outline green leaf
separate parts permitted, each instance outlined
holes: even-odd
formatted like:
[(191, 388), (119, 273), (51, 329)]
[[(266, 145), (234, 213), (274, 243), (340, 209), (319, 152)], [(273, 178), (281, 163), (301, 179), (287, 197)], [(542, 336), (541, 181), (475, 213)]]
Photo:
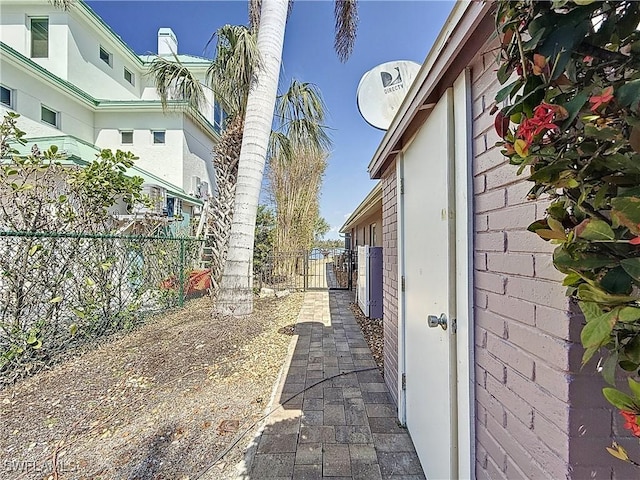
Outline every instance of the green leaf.
[(618, 321), (626, 323), (632, 322), (636, 321), (640, 319), (640, 308), (628, 306), (618, 307), (614, 310), (616, 313)]
[(637, 105), (640, 100), (640, 79), (636, 79), (628, 82), (619, 88), (617, 90), (614, 94), (620, 104), (624, 106), (628, 106)]
[(547, 217), (547, 222), (550, 228), (555, 232), (562, 233), (564, 237), (565, 231), (565, 230), (561, 222), (552, 217)]
[(617, 262), (613, 259), (608, 257), (602, 256), (580, 254), (576, 254), (574, 259), (565, 248), (559, 247), (554, 251), (553, 256), (554, 264), (560, 271), (567, 270), (586, 271), (595, 270), (607, 266), (614, 266)]
[(605, 387), (603, 390), (603, 394), (607, 401), (614, 406), (620, 410), (634, 410), (636, 407), (634, 400), (629, 396), (625, 394), (614, 388), (609, 387)]
[(54, 303), (60, 303), (63, 299), (63, 297), (62, 296), (58, 296), (50, 300), (50, 303), (56, 304)]
[(550, 240), (554, 239), (559, 240), (566, 240), (566, 236), (564, 232), (558, 232), (553, 230), (545, 229), (539, 229), (534, 232), (537, 234), (542, 238), (546, 240)]
[(592, 358), (594, 354), (598, 351), (599, 347), (589, 347), (591, 348), (586, 348), (583, 354), (582, 359), (582, 364), (583, 366)]
[(611, 312), (607, 312), (593, 319), (586, 324), (581, 333), (581, 341), (585, 349), (586, 348), (599, 347), (608, 342), (612, 330), (615, 323), (615, 316)]
[(640, 234), (640, 229), (638, 225), (640, 224), (640, 198), (627, 196), (625, 197), (616, 197), (611, 199), (611, 203), (612, 207), (611, 214), (614, 221), (614, 227), (616, 227), (616, 223), (627, 227), (632, 233), (636, 235)]
[(618, 352), (620, 352), (624, 355), (620, 357), (619, 364), (621, 368), (627, 371), (636, 371), (640, 365), (640, 336), (636, 335), (630, 341), (625, 344), (618, 346)]
[(602, 220), (594, 219), (592, 218), (587, 221), (585, 227), (578, 236), (585, 239), (594, 241), (613, 240), (615, 239), (615, 235), (608, 223)]
[(565, 277), (562, 283), (563, 286), (570, 286), (575, 285), (582, 281), (582, 277), (579, 274), (575, 273), (570, 273), (565, 276)]
[(86, 313), (81, 309), (77, 308), (73, 308), (72, 310), (76, 316), (83, 319), (86, 317)]
[(628, 382), (630, 389), (632, 393), (635, 398), (640, 400), (640, 383), (636, 381), (629, 377)]
[(502, 64), (497, 73), (497, 78), (501, 85), (503, 84), (510, 78), (513, 71), (508, 62), (506, 62)]
[(578, 304), (584, 316), (586, 321), (589, 322), (595, 318), (599, 317), (603, 314), (603, 310), (601, 308), (598, 304), (592, 302), (588, 302), (580, 301)]
[(495, 102), (499, 103), (505, 100), (511, 93), (516, 91), (522, 86), (523, 82), (521, 79), (519, 79), (504, 87), (498, 91), (495, 97)]
[(602, 375), (605, 381), (609, 384), (615, 386), (615, 375), (616, 369), (618, 362), (618, 357), (617, 352), (614, 351), (605, 361), (602, 367)]
[(600, 282), (601, 286), (608, 292), (614, 294), (630, 294), (632, 287), (632, 279), (621, 266), (616, 267), (616, 268), (609, 270)]
[(74, 323), (69, 326), (69, 330), (70, 334), (72, 337), (75, 336), (78, 330), (78, 325), (75, 323)]
[(578, 288), (578, 298), (583, 301), (589, 302), (593, 302), (606, 305), (618, 305), (633, 302), (637, 300), (636, 296), (617, 295), (611, 294), (601, 289), (585, 283), (580, 285)]
[(633, 258), (629, 258), (621, 260), (620, 264), (627, 274), (628, 274), (632, 277), (635, 282), (640, 282), (640, 257)]

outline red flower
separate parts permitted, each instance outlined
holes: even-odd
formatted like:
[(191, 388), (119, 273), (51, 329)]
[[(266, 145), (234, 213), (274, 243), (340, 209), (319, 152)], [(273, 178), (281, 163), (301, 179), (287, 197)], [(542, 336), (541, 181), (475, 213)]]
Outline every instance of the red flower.
[(554, 118), (561, 119), (566, 111), (563, 107), (543, 102), (534, 109), (534, 114), (532, 118), (525, 118), (520, 124), (516, 132), (516, 138), (522, 138), (529, 146), (533, 141), (535, 136), (545, 133), (550, 130), (557, 130), (560, 128), (553, 122)]
[(605, 105), (613, 99), (613, 90), (614, 92), (613, 86), (608, 86), (610, 87), (605, 88), (600, 95), (594, 95), (588, 100), (592, 104), (590, 110), (594, 112), (598, 110), (601, 106)]
[(637, 414), (633, 412), (629, 411), (620, 410), (621, 415), (626, 419), (625, 423), (623, 427), (631, 431), (634, 436), (640, 437), (640, 426), (637, 422)]

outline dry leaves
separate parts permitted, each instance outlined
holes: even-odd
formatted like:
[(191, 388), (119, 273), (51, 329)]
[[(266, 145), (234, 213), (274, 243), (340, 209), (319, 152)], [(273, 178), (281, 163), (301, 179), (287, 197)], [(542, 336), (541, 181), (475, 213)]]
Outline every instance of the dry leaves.
[[(128, 336), (119, 338), (0, 391), (0, 464), (9, 468), (8, 478), (48, 478), (55, 460), (58, 479), (169, 478), (195, 478), (234, 439), (236, 431), (244, 429), (260, 417), (285, 357), (291, 338), (286, 327), (294, 323), (302, 303), (302, 293), (282, 298), (256, 299), (254, 314), (243, 319), (212, 317), (209, 299), (192, 300), (185, 308), (157, 318)], [(242, 457), (243, 441), (224, 460), (224, 468), (216, 468), (215, 478), (230, 478), (235, 463)]]

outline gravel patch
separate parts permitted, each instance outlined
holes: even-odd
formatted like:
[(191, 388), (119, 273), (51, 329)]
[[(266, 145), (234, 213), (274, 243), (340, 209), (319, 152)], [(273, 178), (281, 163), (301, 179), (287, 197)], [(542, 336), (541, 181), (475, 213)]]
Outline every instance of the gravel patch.
[(383, 354), (384, 336), (383, 319), (375, 319), (367, 318), (362, 312), (356, 303), (351, 303), (350, 308), (355, 318), (363, 333), (365, 339), (371, 351), (375, 362), (382, 375), (384, 376), (384, 358)]

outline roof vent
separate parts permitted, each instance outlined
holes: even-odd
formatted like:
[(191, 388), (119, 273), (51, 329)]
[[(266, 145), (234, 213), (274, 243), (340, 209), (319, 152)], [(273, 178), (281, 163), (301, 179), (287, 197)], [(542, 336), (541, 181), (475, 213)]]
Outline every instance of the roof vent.
[(166, 27), (158, 29), (158, 55), (170, 55), (178, 53), (178, 43), (177, 38), (175, 34), (171, 28)]

